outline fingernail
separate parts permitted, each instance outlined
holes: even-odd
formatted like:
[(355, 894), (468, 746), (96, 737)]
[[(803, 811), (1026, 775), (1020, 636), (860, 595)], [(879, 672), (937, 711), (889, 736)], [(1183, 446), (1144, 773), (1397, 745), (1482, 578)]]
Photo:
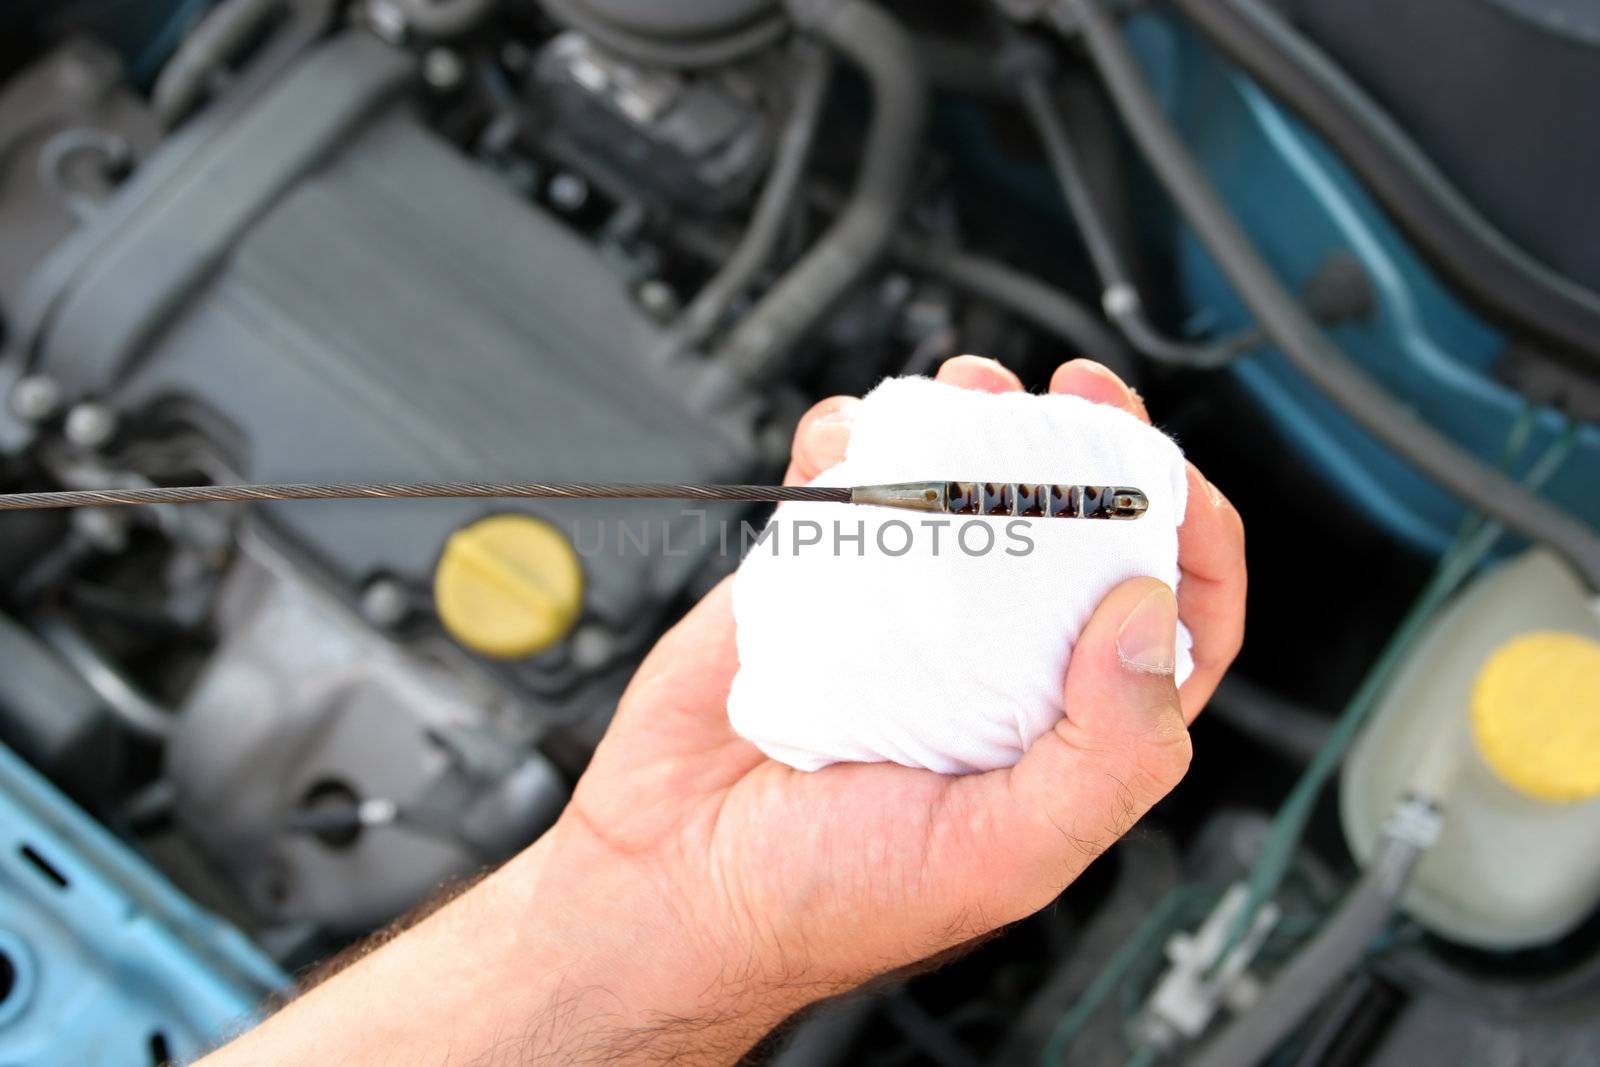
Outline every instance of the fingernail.
[(1134, 395), (1126, 383), (1114, 372), (1108, 367), (1094, 360), (1086, 358), (1078, 358), (1069, 362), (1068, 366), (1080, 369), (1106, 379), (1115, 384), (1117, 388), (1131, 399)]
[(856, 418), (856, 410), (862, 401), (856, 398), (845, 398), (833, 409), (817, 417), (814, 424), (818, 426), (843, 425), (849, 426)]
[(1145, 595), (1124, 620), (1117, 633), (1116, 642), (1119, 658), (1125, 668), (1147, 674), (1173, 674), (1176, 661), (1176, 627), (1178, 619), (1178, 606), (1173, 592), (1164, 585)]
[(1092, 359), (1079, 357), (1068, 362), (1070, 366), (1076, 367), (1123, 384), (1120, 378), (1105, 365)]
[(946, 368), (963, 364), (982, 364), (992, 368), (1003, 376), (1008, 376), (1012, 373), (999, 361), (991, 357), (970, 353), (962, 353), (945, 360), (940, 369), (940, 373)]
[(835, 419), (830, 416), (818, 418), (807, 436), (806, 453), (819, 463), (830, 465), (843, 456), (850, 440), (852, 428), (849, 420)]

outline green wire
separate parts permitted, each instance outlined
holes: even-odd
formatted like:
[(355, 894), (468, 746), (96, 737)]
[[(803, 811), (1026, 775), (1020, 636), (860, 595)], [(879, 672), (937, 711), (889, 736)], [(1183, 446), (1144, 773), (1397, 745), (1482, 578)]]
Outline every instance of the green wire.
[[(1246, 903), (1235, 918), (1211, 968), (1218, 966), (1246, 935), (1258, 911), (1278, 891), (1323, 787), (1342, 761), (1388, 681), (1435, 614), (1487, 556), (1503, 532), (1503, 526), (1474, 514), (1464, 521), (1454, 541), (1336, 721), (1333, 730), (1297, 782), (1276, 815), (1269, 836), (1251, 872)], [(1563, 434), (1535, 461), (1522, 481), (1530, 491), (1538, 491), (1558, 469), (1576, 441), (1577, 427), (1569, 422)], [(1511, 461), (1523, 450), (1532, 422), (1532, 408), (1526, 408), (1508, 436), (1506, 461)]]
[[(1229, 932), (1214, 967), (1234, 948), (1248, 931), (1260, 907), (1275, 894), (1289, 870), (1320, 791), (1341, 762), (1387, 682), (1431, 619), (1497, 544), (1504, 527), (1472, 513), (1465, 520), (1425, 586), (1342, 711), (1332, 731), (1277, 813), (1270, 834), (1251, 872), (1246, 903)], [(1170, 892), (1120, 947), (1053, 1030), (1042, 1057), (1046, 1067), (1062, 1064), (1074, 1040), (1156, 937), (1162, 934), (1189, 899), (1206, 892), (1202, 887), (1179, 887)], [(1544, 487), (1577, 442), (1577, 426), (1569, 421), (1562, 435), (1531, 465), (1521, 482), (1533, 492)], [(1500, 464), (1509, 469), (1525, 450), (1535, 423), (1533, 405), (1526, 405), (1508, 432)], [(1159, 1058), (1159, 1051), (1145, 1045), (1134, 1052), (1127, 1067), (1149, 1067)]]
[(1160, 1054), (1159, 1050), (1148, 1044), (1133, 1051), (1125, 1063), (1125, 1067), (1152, 1067), (1158, 1061)]
[(1047, 1067), (1063, 1064), (1071, 1044), (1152, 942), (1165, 933), (1171, 924), (1194, 899), (1211, 895), (1211, 889), (1195, 886), (1180, 886), (1167, 893), (1130, 936), (1123, 943), (1080, 996), (1070, 1011), (1057, 1023), (1045, 1047), (1042, 1060)]

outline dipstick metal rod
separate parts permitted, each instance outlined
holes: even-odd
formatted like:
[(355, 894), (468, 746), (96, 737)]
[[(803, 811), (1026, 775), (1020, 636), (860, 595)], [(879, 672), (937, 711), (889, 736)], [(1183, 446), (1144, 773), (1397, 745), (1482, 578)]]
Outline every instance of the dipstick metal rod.
[(666, 484), (656, 483), (535, 483), (529, 482), (351, 483), (119, 488), (0, 494), (0, 511), (11, 510), (290, 500), (463, 498), (634, 499), (773, 502), (798, 501), (862, 504), (953, 515), (1124, 519), (1137, 518), (1149, 507), (1145, 494), (1134, 487), (953, 481), (929, 481), (855, 487)]

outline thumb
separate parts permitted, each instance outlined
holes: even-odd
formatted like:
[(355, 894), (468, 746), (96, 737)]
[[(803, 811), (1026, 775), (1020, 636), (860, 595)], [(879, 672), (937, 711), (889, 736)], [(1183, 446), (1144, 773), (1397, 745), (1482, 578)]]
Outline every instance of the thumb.
[[(1154, 578), (1135, 578), (1115, 588), (1098, 606), (1072, 653), (1063, 689), (1064, 724), (1084, 737), (1128, 751), (1177, 747), (1188, 738), (1175, 683), (1178, 604), (1172, 589)], [(1181, 777), (1186, 761), (1160, 791), (1162, 795)]]
[(1017, 902), (1025, 913), (1045, 904), (1179, 782), (1188, 766), (1192, 750), (1174, 679), (1178, 607), (1172, 590), (1158, 580), (1138, 577), (1117, 587), (1101, 602), (1074, 648), (1064, 685), (1064, 717), (1033, 744), (1010, 772), (1010, 794), (1019, 808), (1009, 821), (1013, 829), (1007, 850), (1018, 865), (1013, 883), (1026, 899)]

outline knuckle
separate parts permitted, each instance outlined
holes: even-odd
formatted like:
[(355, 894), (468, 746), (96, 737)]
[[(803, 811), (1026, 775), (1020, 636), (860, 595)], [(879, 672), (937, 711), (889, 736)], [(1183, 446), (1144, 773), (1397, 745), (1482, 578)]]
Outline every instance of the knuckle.
[(1225, 663), (1230, 664), (1242, 649), (1245, 634), (1244, 621), (1242, 617), (1229, 629), (1224, 648), (1225, 652)]
[(1233, 503), (1224, 495), (1222, 499), (1224, 505), (1223, 509), (1230, 534), (1242, 553), (1245, 545), (1246, 535), (1246, 528), (1241, 514)]
[(1143, 747), (1137, 757), (1136, 766), (1143, 786), (1142, 793), (1149, 797), (1148, 803), (1152, 803), (1164, 796), (1185, 776), (1191, 764), (1193, 753), (1192, 741), (1188, 732), (1183, 726), (1181, 717), (1175, 717), (1174, 725)]

